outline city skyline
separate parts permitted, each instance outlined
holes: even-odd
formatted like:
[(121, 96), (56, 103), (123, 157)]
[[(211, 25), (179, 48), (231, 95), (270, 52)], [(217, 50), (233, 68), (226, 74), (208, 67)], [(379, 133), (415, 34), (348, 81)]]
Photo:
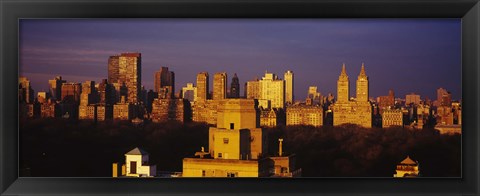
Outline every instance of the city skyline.
[[(460, 28), (460, 20), (455, 19), (405, 20), (227, 20), (172, 19), (163, 20), (21, 20), (20, 25), (20, 75), (29, 78), (35, 91), (48, 91), (48, 80), (60, 75), (69, 82), (82, 82), (88, 80), (99, 82), (107, 76), (108, 57), (123, 52), (142, 52), (142, 84), (148, 89), (153, 89), (154, 74), (164, 66), (176, 74), (175, 89), (180, 89), (188, 83), (196, 83), (196, 74), (203, 71), (209, 72), (210, 89), (213, 89), (213, 75), (218, 72), (225, 72), (229, 75), (227, 83), (229, 89), (231, 78), (236, 72), (240, 82), (240, 95), (244, 94), (244, 83), (257, 77), (261, 78), (265, 70), (281, 77), (285, 71), (292, 70), (295, 75), (295, 100), (302, 100), (306, 97), (308, 86), (317, 86), (323, 96), (329, 93), (336, 94), (336, 80), (344, 62), (347, 68), (347, 74), (354, 75), (360, 72), (361, 63), (365, 63), (370, 82), (370, 97), (387, 95), (389, 89), (393, 89), (397, 98), (413, 92), (435, 100), (436, 90), (441, 87), (451, 91), (454, 99), (461, 99)], [(133, 27), (120, 31), (113, 31), (124, 26)], [(355, 91), (350, 91), (350, 96), (354, 96)]]

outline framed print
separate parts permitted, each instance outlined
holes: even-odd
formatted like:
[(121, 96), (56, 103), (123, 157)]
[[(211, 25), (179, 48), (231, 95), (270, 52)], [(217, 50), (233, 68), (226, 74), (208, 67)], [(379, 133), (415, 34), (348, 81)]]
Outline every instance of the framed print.
[(1, 193), (7, 195), (66, 194), (298, 194), (432, 194), (437, 195), (478, 194), (478, 113), (479, 35), (480, 3), (473, 1), (354, 1), (312, 1), (296, 2), (274, 1), (210, 1), (196, 2), (144, 1), (61, 1), (4, 1), (1, 5), (2, 18), (1, 85)]

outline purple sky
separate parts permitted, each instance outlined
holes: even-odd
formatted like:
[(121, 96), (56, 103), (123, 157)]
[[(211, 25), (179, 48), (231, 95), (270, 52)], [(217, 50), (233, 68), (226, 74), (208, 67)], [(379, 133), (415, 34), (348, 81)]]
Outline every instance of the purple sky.
[(22, 19), (20, 23), (20, 75), (27, 76), (36, 92), (48, 90), (48, 80), (59, 74), (68, 81), (82, 82), (86, 80), (94, 80), (98, 82), (103, 78), (107, 78), (107, 60), (109, 56), (125, 52), (142, 52), (142, 84), (148, 89), (153, 89), (154, 72), (162, 66), (168, 66), (176, 75), (176, 89), (178, 90), (188, 82), (195, 82), (197, 72), (206, 71), (210, 74), (210, 86), (215, 72), (228, 72), (228, 86), (235, 72), (240, 79), (242, 96), (245, 82), (256, 77), (261, 78), (267, 69), (283, 78), (283, 73), (287, 70), (292, 70), (295, 75), (295, 92), (296, 100), (302, 100), (306, 97), (308, 86), (316, 85), (322, 94), (332, 93), (336, 94), (336, 82), (341, 70), (342, 63), (346, 63), (347, 73), (350, 78), (351, 95), (355, 95), (355, 83), (363, 61), (370, 80), (370, 96), (375, 97), (388, 94), (388, 89), (394, 89), (396, 97), (403, 97), (412, 91), (424, 97), (435, 98), (437, 88), (442, 87), (451, 92), (454, 99), (461, 99), (461, 19), (455, 19), (205, 19), (62, 19), (50, 20), (36, 19), (30, 20)]

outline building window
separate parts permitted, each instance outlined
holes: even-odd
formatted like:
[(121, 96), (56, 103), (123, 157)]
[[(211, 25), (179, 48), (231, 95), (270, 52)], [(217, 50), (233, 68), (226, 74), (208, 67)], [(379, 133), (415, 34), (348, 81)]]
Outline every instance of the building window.
[(206, 171), (204, 170), (202, 170), (202, 177), (205, 177), (206, 175)]
[(230, 123), (230, 129), (234, 129), (234, 123)]
[(218, 158), (222, 158), (222, 153), (218, 153)]
[(224, 144), (228, 144), (229, 142), (229, 138), (223, 138), (223, 142)]

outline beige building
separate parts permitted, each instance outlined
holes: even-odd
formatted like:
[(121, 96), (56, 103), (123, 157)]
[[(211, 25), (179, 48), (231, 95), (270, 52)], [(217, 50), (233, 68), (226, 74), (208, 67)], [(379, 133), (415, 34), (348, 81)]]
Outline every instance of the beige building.
[(319, 106), (309, 105), (304, 105), (298, 104), (296, 105), (288, 106), (286, 110), (286, 126), (299, 125), (323, 126), (323, 108)]
[(182, 97), (183, 99), (187, 99), (193, 105), (194, 103), (197, 99), (197, 87), (194, 86), (193, 83), (187, 83), (187, 85), (186, 86), (182, 88)]
[(140, 101), (141, 93), (141, 53), (123, 53), (115, 56), (110, 56), (108, 63), (108, 79), (110, 83), (118, 83), (118, 85), (125, 85), (127, 89), (126, 101), (130, 103), (136, 103)]
[(208, 99), (209, 87), (209, 76), (207, 72), (202, 72), (198, 74), (197, 75), (197, 96), (196, 96), (198, 101), (203, 100), (203, 101)]
[(293, 104), (294, 102), (294, 75), (293, 71), (289, 70), (287, 71), (286, 71), (284, 75), (285, 85), (285, 102), (288, 104)]
[(188, 112), (187, 108), (189, 108), (188, 101), (184, 99), (154, 99), (153, 103), (152, 104), (152, 109), (151, 116), (152, 122), (156, 122), (175, 121), (183, 122), (188, 121), (187, 116), (188, 118), (187, 112)]
[(113, 117), (113, 106), (110, 105), (101, 104), (97, 105), (97, 118), (96, 116), (97, 121), (103, 121), (114, 118)]
[(355, 100), (349, 100), (349, 79), (345, 68), (345, 64), (343, 64), (342, 71), (337, 82), (337, 101), (333, 107), (333, 123), (335, 127), (342, 124), (356, 124), (368, 128), (372, 128), (372, 106), (368, 99), (369, 99), (369, 84), (368, 77), (365, 72), (364, 64), (362, 64), (361, 70), (357, 80), (357, 85), (356, 94), (357, 96)]
[(393, 177), (399, 178), (404, 177), (418, 177), (419, 175), (419, 165), (418, 161), (413, 161), (408, 155), (402, 162), (398, 164), (396, 168), (396, 172)]
[(263, 127), (276, 127), (279, 123), (279, 118), (278, 109), (272, 109), (274, 108), (266, 109), (260, 108), (260, 126)]
[(213, 95), (212, 99), (215, 100), (219, 100), (226, 99), (227, 97), (227, 74), (226, 72), (222, 72), (220, 73), (216, 73), (214, 74), (213, 87)]
[(112, 176), (115, 177), (155, 177), (157, 174), (156, 167), (157, 166), (149, 163), (149, 153), (140, 148), (137, 147), (125, 154), (125, 164), (121, 165), (121, 167), (119, 163), (114, 163), (112, 168), (113, 172)]
[[(264, 77), (259, 81), (260, 97), (259, 99), (270, 100), (271, 107), (274, 108), (282, 108), (283, 110), (285, 103), (285, 81), (278, 78), (275, 74), (266, 72)], [(267, 108), (268, 108), (268, 106), (262, 105), (258, 105)]]
[(393, 126), (403, 126), (403, 114), (401, 110), (399, 109), (387, 109), (382, 111), (382, 128), (385, 128)]
[(218, 101), (216, 100), (201, 100), (201, 99), (196, 101), (194, 105), (192, 107), (192, 121), (197, 122), (203, 122), (214, 125), (217, 123), (217, 115)]
[(441, 135), (442, 134), (452, 135), (455, 134), (462, 134), (462, 125), (458, 124), (447, 125), (437, 124), (435, 127), (435, 129), (439, 131)]
[(134, 115), (134, 105), (130, 103), (121, 102), (113, 105), (113, 119), (116, 120), (129, 120), (133, 119)]
[(216, 126), (209, 129), (209, 148), (208, 153), (203, 151), (198, 153), (207, 155), (212, 158), (207, 159), (202, 155), (203, 158), (186, 158), (183, 162), (183, 177), (254, 177), (265, 176), (268, 172), (267, 168), (261, 166), (267, 163), (258, 159), (262, 159), (262, 153), (267, 150), (266, 139), (261, 128), (257, 128), (258, 117), (255, 100), (251, 99), (225, 99), (218, 102), (218, 112)]
[(413, 105), (419, 105), (421, 101), (420, 97), (421, 96), (414, 93), (412, 93), (407, 95), (406, 94), (405, 105), (415, 104)]
[[(267, 139), (261, 128), (258, 128), (258, 113), (256, 109), (257, 102), (253, 99), (225, 99), (218, 102), (218, 114), (216, 126), (209, 129), (209, 149), (207, 153), (202, 146), (202, 151), (196, 153), (197, 158), (185, 158), (183, 161), (183, 177), (267, 177), (276, 174), (273, 168), (286, 164), (279, 160), (270, 159), (267, 154)], [(294, 167), (281, 170), (286, 174), (281, 174), (276, 177), (290, 177), (294, 174), (301, 174)]]
[(251, 81), (247, 81), (245, 90), (246, 98), (249, 99), (260, 99), (260, 83), (258, 79)]

